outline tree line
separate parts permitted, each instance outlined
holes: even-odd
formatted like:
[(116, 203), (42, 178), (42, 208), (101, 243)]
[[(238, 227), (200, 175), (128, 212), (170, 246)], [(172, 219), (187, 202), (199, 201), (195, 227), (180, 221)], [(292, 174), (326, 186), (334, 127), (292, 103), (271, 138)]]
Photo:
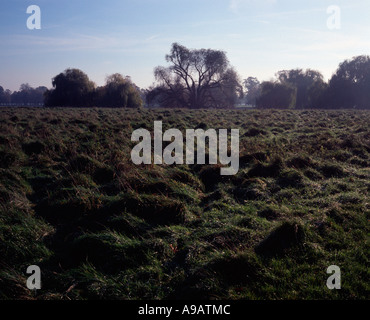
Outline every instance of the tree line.
[(78, 69), (67, 69), (52, 79), (52, 88), (40, 87), (34, 89), (27, 84), (22, 84), (19, 91), (12, 92), (9, 90), (4, 90), (0, 85), (0, 105), (43, 105), (47, 107), (102, 107), (125, 108), (125, 107), (138, 108), (143, 105), (143, 92), (133, 83), (129, 77), (125, 77), (118, 73), (110, 75), (106, 79), (106, 85), (97, 87), (88, 77), (84, 72)]
[(342, 62), (329, 81), (325, 83), (323, 75), (319, 71), (309, 69), (305, 70), (301, 69), (283, 70), (276, 73), (274, 80), (261, 82), (255, 77), (249, 77), (241, 82), (237, 73), (230, 65), (224, 52), (211, 49), (191, 50), (174, 42), (170, 54), (166, 56), (166, 60), (170, 65), (166, 67), (157, 67), (154, 71), (157, 83), (146, 91), (146, 100), (149, 106), (202, 108), (230, 108), (238, 104), (261, 108), (273, 108), (296, 109), (314, 108), (327, 109), (355, 108), (370, 109), (370, 57), (363, 55)]
[(143, 105), (143, 101), (140, 89), (133, 83), (129, 77), (125, 77), (118, 73), (111, 75), (106, 78), (106, 85), (98, 87), (88, 77), (85, 73), (78, 69), (68, 69), (53, 78), (52, 82), (53, 88), (45, 92), (45, 106), (50, 107), (58, 106), (83, 107), (91, 107), (95, 106), (100, 107), (127, 108), (125, 107), (138, 108)]
[(244, 81), (244, 86), (246, 90), (246, 102), (259, 108), (281, 108), (302, 109), (309, 108), (332, 109), (346, 109), (351, 108), (370, 109), (370, 57), (362, 55), (340, 63), (339, 67), (328, 82), (323, 81), (323, 75), (318, 71), (309, 69), (305, 70), (299, 69), (287, 70), (279, 71), (276, 75), (276, 80), (272, 81), (267, 81), (260, 83), (255, 77), (250, 77)]
[(19, 91), (10, 92), (11, 91), (0, 86), (0, 105), (32, 105), (36, 106), (44, 104), (44, 95), (47, 90), (47, 87), (42, 86), (35, 88), (33, 88), (27, 83), (21, 85)]
[(310, 69), (305, 70), (301, 69), (283, 70), (276, 73), (274, 80), (261, 82), (255, 77), (251, 77), (241, 80), (237, 72), (230, 64), (225, 51), (208, 49), (190, 49), (177, 43), (173, 43), (169, 54), (165, 56), (168, 66), (159, 66), (154, 69), (156, 83), (144, 90), (136, 86), (128, 76), (124, 76), (118, 73), (108, 76), (104, 86), (96, 86), (83, 71), (76, 69), (67, 69), (53, 78), (51, 90), (44, 87), (32, 88), (27, 84), (22, 84), (20, 90), (12, 93), (0, 87), (0, 104), (43, 104), (48, 107), (93, 107), (138, 108), (144, 105), (151, 107), (178, 108), (233, 108), (237, 105), (246, 105), (258, 108), (275, 108), (302, 109), (309, 108), (332, 109), (351, 108), (370, 109), (370, 57), (364, 55), (355, 57), (341, 63), (336, 71), (328, 82), (324, 81), (323, 75), (319, 71)]

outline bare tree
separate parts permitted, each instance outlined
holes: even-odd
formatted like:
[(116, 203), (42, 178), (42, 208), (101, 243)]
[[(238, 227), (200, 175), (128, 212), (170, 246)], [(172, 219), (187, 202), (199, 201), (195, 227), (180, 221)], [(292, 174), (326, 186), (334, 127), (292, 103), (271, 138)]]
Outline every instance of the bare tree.
[(155, 72), (156, 80), (160, 83), (159, 87), (163, 89), (160, 91), (165, 100), (171, 101), (176, 105), (196, 109), (206, 107), (220, 107), (220, 103), (223, 107), (229, 107), (234, 104), (238, 94), (242, 91), (237, 74), (229, 65), (225, 52), (216, 50), (207, 49), (191, 50), (174, 42), (172, 46), (170, 55), (166, 55), (166, 61), (172, 64), (168, 67), (156, 67)]

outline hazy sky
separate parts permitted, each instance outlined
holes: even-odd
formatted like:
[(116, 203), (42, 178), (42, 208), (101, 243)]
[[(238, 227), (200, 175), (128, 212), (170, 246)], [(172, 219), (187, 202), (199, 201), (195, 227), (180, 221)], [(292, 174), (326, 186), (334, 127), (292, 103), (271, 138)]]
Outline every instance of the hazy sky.
[[(21, 83), (27, 82), (34, 87), (41, 85), (51, 87), (51, 78), (69, 67), (80, 68), (99, 85), (103, 85), (107, 75), (117, 72), (130, 76), (138, 86), (145, 88), (154, 83), (153, 68), (159, 65), (166, 65), (165, 57), (174, 41), (191, 48), (210, 48), (225, 50), (231, 64), (236, 68), (242, 79), (255, 75), (261, 80), (269, 80), (279, 70), (297, 68), (310, 68), (320, 70), (328, 80), (342, 60), (361, 54), (370, 54), (370, 0), (181, 0), (0, 0), (0, 85), (11, 90), (18, 90)], [(28, 5), (38, 5), (41, 10), (41, 30), (28, 30), (26, 23), (29, 16), (26, 12)], [(327, 22), (329, 16), (327, 10), (332, 4), (341, 8), (341, 29), (328, 29)]]

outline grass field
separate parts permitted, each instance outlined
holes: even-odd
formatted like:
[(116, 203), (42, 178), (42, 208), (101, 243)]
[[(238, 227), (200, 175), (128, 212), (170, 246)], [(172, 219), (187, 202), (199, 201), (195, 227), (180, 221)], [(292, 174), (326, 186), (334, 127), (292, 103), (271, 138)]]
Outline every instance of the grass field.
[[(370, 111), (352, 111), (196, 110), (60, 109), (2, 109), (0, 116), (0, 299), (300, 299), (368, 299), (370, 290), (369, 259)], [(240, 129), (240, 170), (236, 176), (221, 176), (218, 165), (136, 166), (131, 163), (130, 153), (134, 144), (130, 141), (132, 131), (139, 128), (153, 129), (154, 120), (162, 120), (164, 129), (209, 128)], [(43, 288), (35, 293), (26, 288), (26, 268), (33, 263), (41, 267)], [(339, 265), (342, 273), (342, 290), (328, 290), (326, 268), (331, 265)]]

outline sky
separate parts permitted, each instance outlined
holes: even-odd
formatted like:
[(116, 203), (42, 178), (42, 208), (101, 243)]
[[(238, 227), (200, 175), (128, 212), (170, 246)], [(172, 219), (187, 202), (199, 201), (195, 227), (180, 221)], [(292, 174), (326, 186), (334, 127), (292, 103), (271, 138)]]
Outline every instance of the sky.
[[(153, 71), (157, 65), (166, 66), (165, 55), (169, 53), (172, 43), (177, 42), (191, 49), (208, 48), (225, 51), (230, 62), (243, 80), (252, 75), (262, 81), (272, 79), (279, 70), (309, 68), (321, 71), (327, 81), (341, 62), (358, 55), (370, 55), (370, 0), (176, 0), (0, 0), (0, 86), (13, 91), (18, 90), (22, 83), (28, 83), (33, 87), (42, 86), (51, 87), (51, 79), (68, 68), (82, 69), (96, 85), (104, 85), (107, 76), (114, 73), (120, 73), (131, 78), (140, 88), (147, 88), (155, 82)], [(41, 29), (27, 29), (27, 20), (31, 15), (26, 12), (29, 5), (38, 5), (41, 11)], [(334, 15), (333, 11), (328, 12), (328, 8), (333, 5), (340, 9), (340, 15)]]

